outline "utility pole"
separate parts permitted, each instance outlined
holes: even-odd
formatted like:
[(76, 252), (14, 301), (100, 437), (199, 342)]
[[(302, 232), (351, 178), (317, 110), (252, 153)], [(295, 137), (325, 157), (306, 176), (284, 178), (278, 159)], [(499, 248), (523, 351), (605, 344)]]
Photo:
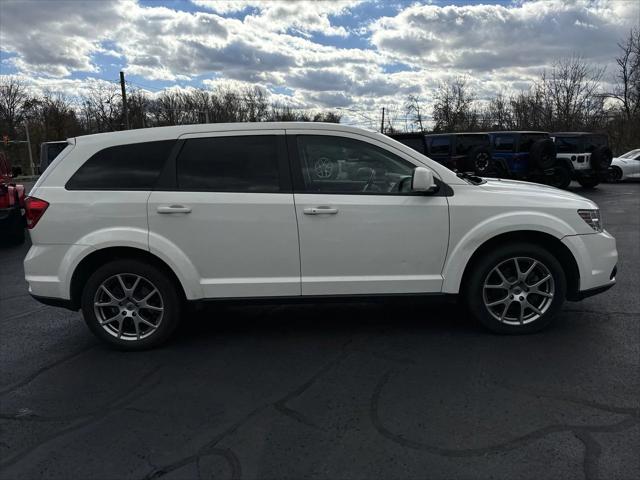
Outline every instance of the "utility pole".
[(130, 129), (129, 123), (128, 112), (125, 84), (124, 72), (120, 70), (120, 82), (122, 95), (123, 111), (123, 121), (126, 130)]
[(32, 154), (32, 150), (30, 140), (30, 136), (29, 132), (28, 123), (29, 122), (25, 121), (24, 124), (26, 135), (26, 140), (29, 158), (30, 167), (30, 171), (32, 176), (35, 174)]
[(382, 107), (382, 118), (381, 122), (380, 133), (384, 133), (384, 125), (385, 111), (385, 107)]

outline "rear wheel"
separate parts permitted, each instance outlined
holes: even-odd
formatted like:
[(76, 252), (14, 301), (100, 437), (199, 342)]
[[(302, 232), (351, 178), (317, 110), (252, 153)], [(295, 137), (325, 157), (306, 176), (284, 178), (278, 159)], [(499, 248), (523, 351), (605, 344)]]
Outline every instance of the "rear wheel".
[(523, 243), (511, 245), (505, 245), (482, 257), (476, 263), (465, 287), (465, 297), (467, 305), (476, 318), (487, 328), (497, 333), (512, 334), (523, 334), (537, 332), (551, 323), (564, 302), (566, 291), (566, 278), (560, 262), (548, 251), (534, 244)]
[(166, 273), (155, 266), (132, 259), (110, 262), (97, 269), (90, 277), (83, 291), (81, 303), (84, 318), (91, 331), (102, 340), (114, 347), (125, 350), (141, 350), (158, 346), (168, 339), (179, 323), (181, 302), (176, 286)]
[(577, 179), (578, 183), (584, 188), (593, 188), (599, 184), (600, 183), (600, 179), (596, 177), (583, 177)]

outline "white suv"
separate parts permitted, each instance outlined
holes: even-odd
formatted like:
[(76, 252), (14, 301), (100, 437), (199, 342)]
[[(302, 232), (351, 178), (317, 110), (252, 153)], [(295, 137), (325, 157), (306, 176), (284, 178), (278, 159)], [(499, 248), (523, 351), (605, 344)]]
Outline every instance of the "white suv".
[[(170, 337), (187, 305), (206, 300), (304, 297), (312, 301), (345, 296), (459, 294), (479, 321), (491, 330), (504, 333), (526, 333), (540, 330), (554, 318), (565, 299), (577, 300), (607, 289), (615, 283), (617, 252), (614, 238), (602, 228), (597, 204), (574, 194), (535, 184), (458, 175), (412, 149), (383, 135), (334, 124), (302, 123), (188, 125), (100, 134), (73, 138), (32, 189), (27, 204), (27, 218), (33, 244), (24, 262), (31, 295), (45, 303), (81, 310), (90, 329), (102, 339), (120, 348), (137, 349), (155, 346)], [(339, 175), (320, 179), (313, 171), (319, 157), (342, 163)]]

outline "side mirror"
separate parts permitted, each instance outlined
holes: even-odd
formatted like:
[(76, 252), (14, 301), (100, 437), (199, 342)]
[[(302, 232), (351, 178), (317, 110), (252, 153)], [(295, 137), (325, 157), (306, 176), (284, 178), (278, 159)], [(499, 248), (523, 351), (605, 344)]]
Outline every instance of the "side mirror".
[(425, 167), (416, 167), (413, 172), (411, 192), (420, 192), (431, 193), (437, 191), (438, 187), (434, 180), (433, 172)]

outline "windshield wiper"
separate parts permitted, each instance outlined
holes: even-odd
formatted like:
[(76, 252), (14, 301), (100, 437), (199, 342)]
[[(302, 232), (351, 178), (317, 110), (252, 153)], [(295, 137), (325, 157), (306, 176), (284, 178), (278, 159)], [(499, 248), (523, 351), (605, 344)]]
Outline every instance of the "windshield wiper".
[(487, 182), (486, 181), (486, 180), (480, 177), (468, 172), (456, 172), (456, 175), (460, 178), (467, 180), (473, 184), (475, 185), (479, 185)]

